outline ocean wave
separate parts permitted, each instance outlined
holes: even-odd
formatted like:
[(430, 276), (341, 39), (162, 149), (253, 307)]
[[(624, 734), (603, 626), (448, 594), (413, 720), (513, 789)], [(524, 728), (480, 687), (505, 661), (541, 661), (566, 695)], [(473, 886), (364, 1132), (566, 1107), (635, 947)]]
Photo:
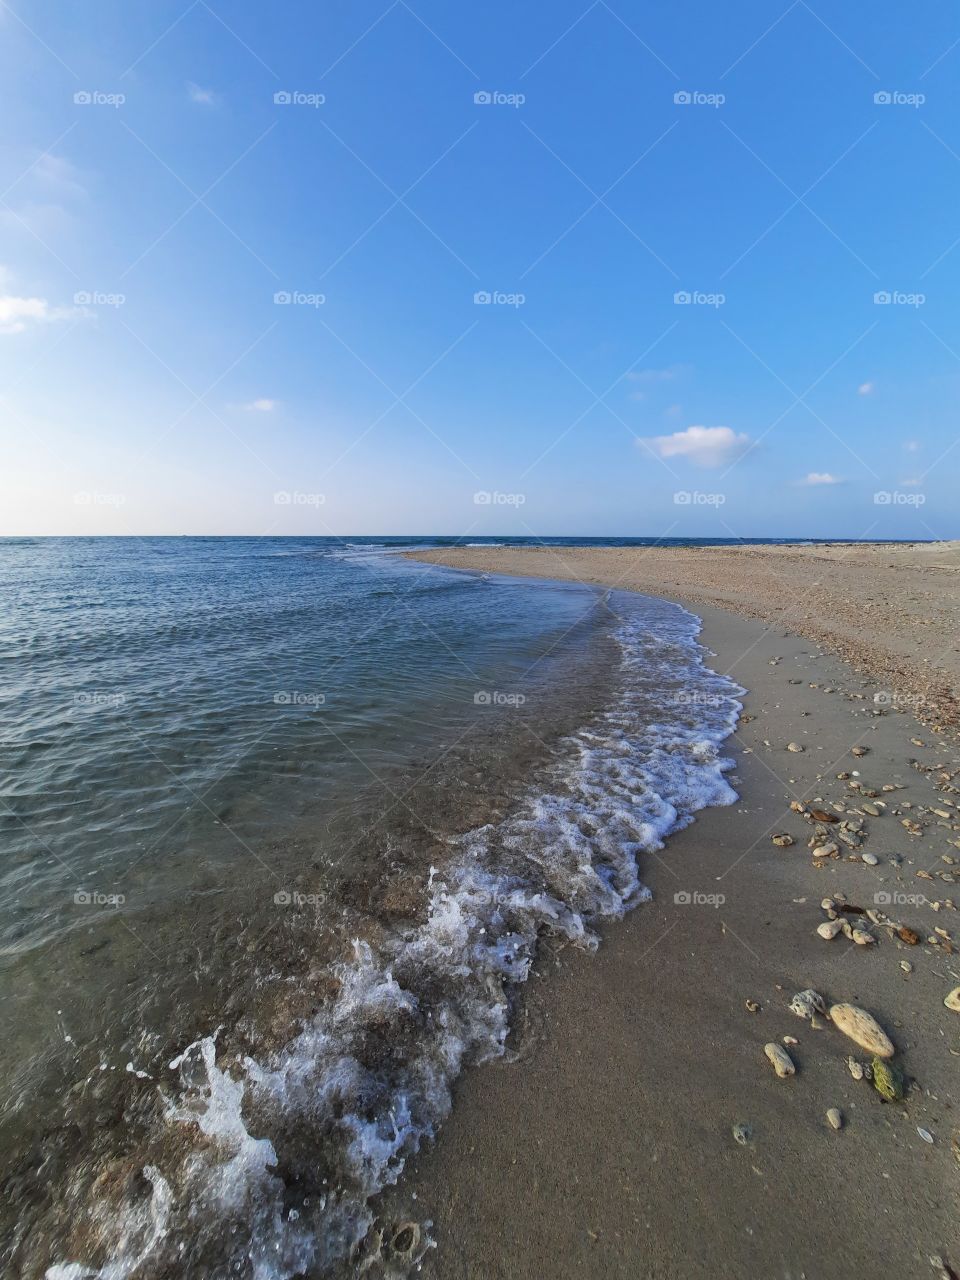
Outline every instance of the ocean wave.
[(705, 667), (697, 620), (677, 606), (652, 601), (654, 624), (643, 611), (630, 610), (617, 626), (623, 677), (618, 703), (562, 742), (545, 776), (505, 819), (455, 837), (441, 867), (430, 867), (422, 910), (414, 922), (355, 940), (351, 956), (316, 979), (330, 994), (294, 1038), (261, 1060), (221, 1053), (216, 1034), (195, 1041), (172, 1061), (165, 1091), (163, 1130), (143, 1166), (138, 1195), (108, 1193), (86, 1213), (99, 1224), (97, 1261), (64, 1261), (46, 1269), (47, 1280), (125, 1280), (131, 1276), (194, 1275), (215, 1271), (256, 1280), (288, 1280), (300, 1274), (362, 1274), (375, 1264), (385, 1276), (403, 1276), (429, 1246), (428, 1224), (378, 1224), (372, 1202), (450, 1114), (452, 1084), (465, 1067), (504, 1055), (513, 995), (529, 975), (543, 934), (592, 950), (598, 945), (597, 927), (649, 897), (638, 862), (707, 805), (731, 804), (737, 797), (724, 776), (731, 764), (718, 753), (738, 716), (740, 687)]

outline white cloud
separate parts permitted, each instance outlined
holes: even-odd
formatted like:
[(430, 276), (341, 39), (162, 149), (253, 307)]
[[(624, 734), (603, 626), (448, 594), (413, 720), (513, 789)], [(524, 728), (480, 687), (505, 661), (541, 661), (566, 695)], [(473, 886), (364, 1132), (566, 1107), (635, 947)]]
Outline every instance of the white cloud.
[(907, 452), (914, 453), (918, 452), (921, 446), (919, 441), (915, 440), (909, 440), (904, 443), (904, 448)]
[(745, 453), (752, 443), (747, 433), (737, 433), (727, 426), (708, 427), (695, 425), (669, 435), (638, 440), (642, 446), (655, 450), (662, 458), (678, 457), (685, 458), (700, 467), (719, 467), (734, 461)]
[(838, 477), (828, 472), (811, 472), (800, 482), (807, 486), (826, 486), (839, 484), (843, 481)]
[(867, 396), (873, 393), (875, 386), (873, 382), (868, 381), (861, 384), (858, 388), (858, 394), (862, 396)]
[(22, 333), (31, 323), (43, 323), (67, 318), (78, 314), (77, 308), (51, 307), (46, 299), (34, 297), (21, 297), (13, 295), (0, 295), (0, 334), (7, 335)]
[(219, 96), (214, 90), (204, 88), (192, 82), (188, 82), (187, 87), (189, 99), (198, 105), (213, 106), (218, 105), (219, 101)]
[(272, 412), (277, 406), (277, 401), (267, 398), (259, 398), (242, 406), (245, 410), (255, 412)]

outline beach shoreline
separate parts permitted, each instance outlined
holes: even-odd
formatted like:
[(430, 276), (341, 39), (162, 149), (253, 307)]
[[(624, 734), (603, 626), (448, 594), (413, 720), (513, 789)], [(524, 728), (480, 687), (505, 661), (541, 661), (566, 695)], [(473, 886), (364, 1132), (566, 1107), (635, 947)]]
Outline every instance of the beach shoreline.
[[(745, 685), (744, 713), (724, 752), (735, 758), (736, 805), (706, 810), (639, 868), (654, 898), (605, 929), (598, 954), (548, 947), (519, 1000), (510, 1058), (462, 1076), (444, 1131), (383, 1200), (389, 1210), (432, 1220), (437, 1247), (423, 1261), (423, 1275), (450, 1280), (531, 1275), (838, 1277), (864, 1267), (938, 1276), (932, 1258), (957, 1268), (960, 1017), (942, 1002), (960, 980), (955, 952), (960, 762), (953, 732), (930, 728), (950, 711), (951, 659), (925, 675), (900, 641), (916, 612), (930, 607), (923, 588), (891, 629), (861, 638), (853, 667), (843, 624), (827, 653), (802, 632), (816, 629), (789, 597), (798, 568), (775, 579), (784, 599), (772, 608), (764, 563), (753, 599), (741, 558), (723, 581), (723, 604), (711, 603), (698, 571), (686, 590), (682, 557), (627, 572), (618, 552), (475, 548), (416, 556), (454, 567), (538, 577), (568, 577), (667, 596), (701, 617), (710, 666)], [(903, 1101), (885, 1102), (867, 1079), (854, 1080), (847, 1059), (869, 1065), (869, 1056), (825, 1019), (804, 1022), (788, 1009), (793, 994), (808, 988), (871, 1011), (893, 1040), (908, 1084)], [(872, 944), (818, 937), (823, 898), (880, 912), (920, 936), (912, 946), (882, 923), (868, 925)], [(831, 857), (814, 858), (807, 842), (823, 843), (842, 823), (859, 826)], [(797, 1075), (779, 1080), (763, 1053), (768, 1042), (787, 1048)], [(950, 593), (940, 623), (927, 628), (923, 641), (949, 650)], [(829, 617), (835, 586), (820, 587), (820, 618)], [(811, 807), (837, 816), (837, 827), (817, 825)], [(950, 578), (927, 560), (920, 577)], [(842, 1114), (839, 1133), (826, 1120), (831, 1107)], [(739, 1124), (750, 1134), (743, 1146), (733, 1136)], [(652, 588), (672, 573), (672, 590)], [(896, 669), (898, 684), (877, 684)]]

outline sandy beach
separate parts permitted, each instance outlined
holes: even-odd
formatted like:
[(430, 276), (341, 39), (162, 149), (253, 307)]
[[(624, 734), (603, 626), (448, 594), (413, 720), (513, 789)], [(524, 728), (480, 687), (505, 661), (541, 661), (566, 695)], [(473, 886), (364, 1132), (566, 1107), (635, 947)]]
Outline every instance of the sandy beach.
[[(956, 885), (960, 870), (960, 754), (955, 737), (960, 553), (956, 544), (929, 546), (672, 550), (462, 549), (418, 557), (470, 570), (605, 582), (679, 600), (702, 618), (713, 667), (745, 685), (744, 713), (729, 747), (739, 803), (703, 813), (640, 868), (655, 898), (606, 930), (598, 954), (553, 948), (543, 956), (518, 1008), (511, 1059), (466, 1074), (457, 1085), (456, 1105), (435, 1146), (420, 1157), (385, 1206), (432, 1220), (436, 1245), (423, 1262), (423, 1275), (447, 1280), (525, 1277), (836, 1277), (875, 1273), (948, 1279), (960, 1271), (960, 1014), (943, 1004), (960, 982)], [(903, 1097), (882, 1098), (885, 1073), (827, 1016), (799, 1017), (789, 1008), (795, 994), (807, 990), (869, 1011), (893, 1043)], [(764, 1052), (771, 1043), (787, 1051), (796, 1073), (779, 1079)], [(833, 919), (839, 934), (830, 941), (816, 932)]]

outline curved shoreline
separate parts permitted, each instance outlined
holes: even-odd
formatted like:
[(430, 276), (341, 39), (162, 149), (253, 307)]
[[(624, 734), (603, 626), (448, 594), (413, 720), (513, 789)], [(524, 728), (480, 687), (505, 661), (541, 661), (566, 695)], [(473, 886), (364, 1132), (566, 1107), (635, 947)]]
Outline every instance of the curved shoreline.
[[(540, 961), (528, 992), (511, 1045), (524, 1062), (467, 1074), (457, 1086), (455, 1107), (435, 1147), (421, 1156), (386, 1202), (434, 1218), (437, 1245), (423, 1262), (424, 1275), (438, 1279), (611, 1276), (845, 1276), (865, 1265), (921, 1275), (938, 1254), (957, 1267), (958, 1173), (951, 1146), (957, 1126), (960, 1020), (942, 1004), (960, 966), (944, 945), (906, 946), (881, 929), (876, 946), (856, 947), (817, 938), (821, 896), (843, 891), (850, 902), (872, 907), (877, 894), (916, 894), (918, 885), (939, 901), (960, 898), (948, 858), (960, 832), (960, 821), (935, 817), (960, 782), (960, 761), (948, 737), (921, 730), (908, 710), (873, 704), (875, 684), (803, 638), (671, 591), (705, 622), (700, 638), (718, 657), (712, 664), (748, 687), (740, 727), (726, 745), (737, 757), (739, 804), (706, 812), (639, 868), (654, 900), (603, 932), (603, 946), (587, 963), (567, 948)], [(808, 987), (870, 1009), (892, 1035), (911, 1086), (903, 1103), (888, 1104), (847, 1070), (847, 1058), (858, 1049), (831, 1027), (815, 1031), (788, 1012), (793, 993)], [(895, 813), (867, 819), (865, 848), (880, 857), (869, 867), (851, 850), (815, 866), (806, 848), (811, 825), (790, 809), (790, 801), (858, 808), (842, 774), (857, 770), (876, 785), (893, 784), (898, 809), (909, 804), (924, 833), (911, 838)], [(956, 911), (928, 904), (898, 908), (924, 938), (941, 926), (956, 938)], [(520, 553), (498, 548), (495, 564), (472, 551), (417, 557), (500, 573)], [(763, 1045), (795, 1038), (796, 1078), (778, 1081), (764, 1057)], [(840, 1107), (845, 1127), (835, 1134), (824, 1118), (827, 1108)], [(733, 1141), (732, 1126), (749, 1123), (753, 1136), (745, 1148)], [(778, 849), (769, 837), (780, 830), (793, 835), (794, 846)], [(869, 749), (863, 759), (849, 754), (860, 742)], [(806, 749), (787, 754), (790, 740)]]

